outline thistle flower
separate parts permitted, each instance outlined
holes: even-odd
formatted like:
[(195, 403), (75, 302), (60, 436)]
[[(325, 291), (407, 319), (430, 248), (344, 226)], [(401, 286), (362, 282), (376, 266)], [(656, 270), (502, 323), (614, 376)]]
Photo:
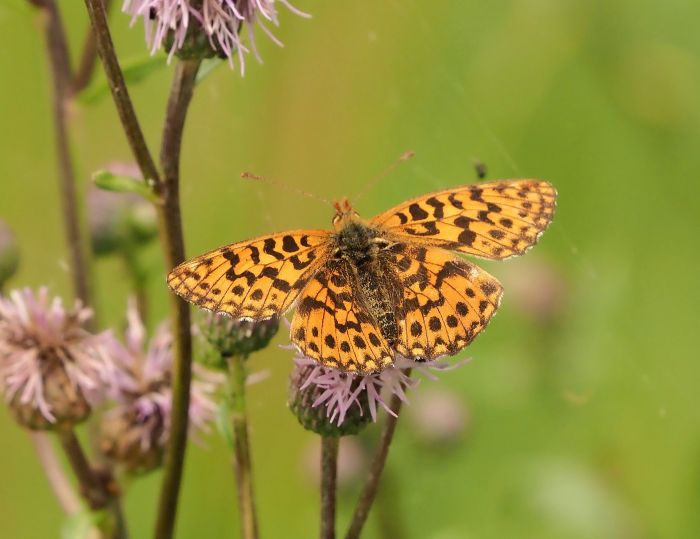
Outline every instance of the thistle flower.
[(36, 295), (31, 289), (11, 291), (9, 298), (0, 298), (0, 389), (19, 423), (31, 429), (51, 429), (73, 426), (86, 418), (95, 404), (104, 397), (104, 382), (114, 368), (107, 352), (113, 341), (111, 333), (92, 334), (84, 327), (93, 314), (77, 300), (72, 309), (65, 309), (60, 298), (50, 299), (47, 288), (41, 288)]
[(16, 240), (10, 228), (4, 221), (0, 220), (0, 288), (1, 290), (6, 281), (14, 275), (19, 265), (19, 252)]
[(355, 434), (371, 421), (376, 421), (378, 408), (383, 408), (390, 414), (395, 415), (385, 397), (389, 395), (396, 395), (404, 402), (408, 402), (407, 390), (415, 388), (420, 380), (409, 377), (408, 369), (412, 369), (431, 379), (436, 379), (431, 371), (451, 369), (460, 364), (450, 365), (438, 361), (426, 362), (418, 362), (399, 356), (394, 364), (381, 372), (369, 375), (361, 375), (348, 373), (320, 365), (315, 361), (298, 353), (294, 359), (295, 367), (292, 376), (289, 406), (304, 427), (320, 434), (331, 435)]
[[(233, 56), (237, 54), (241, 75), (245, 71), (245, 55), (251, 52), (261, 61), (255, 45), (254, 27), (258, 26), (276, 45), (283, 46), (266, 25), (265, 21), (279, 27), (278, 15), (275, 0), (125, 0), (122, 7), (124, 13), (131, 15), (132, 26), (138, 18), (143, 18), (147, 43), (153, 55), (159, 48), (166, 47), (170, 60), (174, 54), (185, 56), (210, 57), (216, 55), (227, 58), (233, 66)], [(310, 16), (295, 8), (286, 0), (276, 0), (294, 14), (304, 17)], [(243, 32), (247, 33), (249, 48), (243, 46)]]
[[(127, 472), (140, 473), (150, 471), (160, 465), (169, 436), (171, 415), (171, 401), (172, 335), (167, 324), (163, 323), (158, 327), (150, 343), (146, 348), (146, 333), (134, 301), (130, 301), (127, 313), (127, 326), (124, 345), (115, 341), (112, 350), (116, 368), (111, 387), (111, 396), (117, 405), (105, 413), (101, 425), (101, 450), (105, 455), (124, 466)], [(194, 435), (208, 430), (208, 425), (214, 417), (217, 407), (213, 399), (221, 378), (195, 364), (189, 412), (190, 427)]]

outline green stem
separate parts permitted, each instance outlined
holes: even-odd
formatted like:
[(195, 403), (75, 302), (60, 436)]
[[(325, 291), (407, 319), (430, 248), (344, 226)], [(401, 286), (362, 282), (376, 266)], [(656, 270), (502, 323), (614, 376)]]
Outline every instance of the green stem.
[(253, 489), (253, 477), (248, 428), (245, 396), (247, 375), (244, 357), (236, 355), (231, 357), (229, 361), (229, 374), (231, 393), (231, 415), (234, 437), (234, 462), (241, 526), (241, 536), (245, 539), (257, 539), (258, 533), (256, 510)]
[[(95, 34), (91, 26), (89, 26), (84, 39), (80, 60), (72, 81), (72, 86), (71, 91), (74, 96), (87, 87), (92, 79), (97, 58), (97, 44)], [(112, 0), (102, 0), (104, 5), (105, 12), (109, 12)]]
[[(345, 539), (357, 539), (360, 535), (378, 491), (379, 483), (393, 438), (402, 404), (402, 401), (398, 395), (394, 394), (390, 403), (390, 408), (394, 414), (388, 414), (381, 434), (379, 444), (371, 464), (368, 477), (359, 498)], [(410, 376), (410, 368), (406, 371)]]
[(66, 107), (71, 95), (70, 87), (72, 76), (68, 46), (64, 28), (58, 8), (53, 0), (41, 0), (34, 3), (42, 10), (44, 16), (47, 53), (51, 68), (53, 83), (53, 110), (56, 148), (58, 163), (60, 191), (67, 246), (69, 255), (74, 294), (83, 304), (94, 308), (91, 291), (91, 278), (87, 252), (87, 238), (81, 218), (81, 209), (77, 194), (75, 172), (71, 156)]
[[(163, 468), (163, 476), (154, 537), (161, 539), (173, 537), (180, 488), (187, 443), (191, 379), (192, 347), (190, 313), (188, 304), (175, 294), (169, 294), (173, 332), (172, 404), (169, 440)], [(185, 253), (181, 219), (179, 195), (179, 167), (182, 139), (186, 117), (196, 81), (196, 75), (201, 64), (200, 60), (182, 60), (177, 63), (167, 106), (160, 155), (163, 177), (158, 187), (163, 203), (157, 206), (159, 219), (160, 233), (166, 266), (169, 270), (183, 261)]]
[(145, 180), (158, 183), (160, 178), (153, 158), (149, 150), (137, 117), (118, 61), (108, 25), (105, 7), (102, 0), (85, 0), (86, 7), (90, 18), (98, 53), (101, 59), (119, 117), (130, 147)]
[(321, 456), (321, 524), (320, 535), (321, 539), (335, 539), (336, 503), (337, 481), (337, 463), (339, 444), (339, 437), (335, 436), (321, 436), (321, 443), (322, 447)]

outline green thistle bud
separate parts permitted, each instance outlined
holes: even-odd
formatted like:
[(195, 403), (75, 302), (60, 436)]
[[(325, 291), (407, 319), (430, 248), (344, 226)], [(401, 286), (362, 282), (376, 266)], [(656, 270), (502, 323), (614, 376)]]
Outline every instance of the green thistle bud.
[(279, 321), (276, 317), (256, 322), (232, 319), (228, 317), (209, 313), (206, 320), (200, 327), (201, 333), (209, 345), (209, 350), (200, 358), (200, 362), (212, 368), (223, 370), (228, 368), (227, 359), (234, 356), (246, 358), (251, 354), (268, 346), (271, 340), (278, 331)]

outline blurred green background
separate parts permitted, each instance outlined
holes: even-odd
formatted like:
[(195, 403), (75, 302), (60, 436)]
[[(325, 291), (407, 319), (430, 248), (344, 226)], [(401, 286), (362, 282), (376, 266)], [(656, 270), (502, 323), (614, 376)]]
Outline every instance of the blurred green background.
[[(273, 187), (239, 180), (240, 171), (250, 170), (331, 199), (355, 193), (407, 149), (418, 155), (371, 189), (357, 205), (366, 217), (423, 192), (475, 181), (474, 160), (487, 164), (489, 178), (536, 177), (551, 180), (561, 193), (555, 222), (537, 247), (522, 259), (483, 265), (507, 286), (502, 308), (487, 333), (459, 357), (473, 357), (472, 363), (421, 383), (399, 428), (389, 461), (386, 494), (368, 524), (366, 537), (451, 538), (700, 538), (700, 436), (697, 269), (700, 226), (700, 4), (695, 0), (532, 0), (475, 2), (297, 0), (294, 5), (314, 15), (307, 21), (281, 7), (280, 49), (260, 34), (263, 66), (249, 60), (245, 77), (223, 65), (197, 88), (184, 139), (182, 182), (183, 219), (189, 255), (268, 231), (330, 225), (331, 210), (323, 204)], [(70, 296), (57, 188), (48, 73), (42, 33), (34, 11), (18, 0), (0, 4), (0, 109), (0, 216), (14, 229), (22, 248), (21, 271), (10, 285), (49, 286), (57, 293)], [(302, 430), (285, 406), (291, 354), (273, 346), (251, 360), (254, 370), (270, 369), (270, 377), (250, 388), (252, 438), (262, 536), (304, 539), (318, 535), (318, 493), (308, 463), (314, 436)], [(0, 523), (3, 537), (53, 537), (64, 520), (39, 467), (29, 437), (1, 410)], [(189, 451), (178, 528), (180, 537), (232, 537), (238, 528), (230, 454), (215, 433)], [(73, 145), (83, 191), (92, 172), (110, 161), (131, 159), (110, 98), (72, 109)], [(150, 144), (157, 147), (172, 65), (131, 89)], [(120, 325), (128, 292), (123, 266), (115, 259), (96, 264), (100, 319)], [(125, 501), (133, 538), (150, 535), (160, 478), (157, 473), (130, 484)], [(420, 418), (428, 412), (463, 417), (459, 441), (447, 444), (421, 435)], [(130, 30), (127, 17), (112, 10), (116, 46), (123, 60), (144, 55), (142, 24)], [(154, 321), (166, 315), (166, 293), (158, 247), (149, 250)], [(60, 2), (74, 51), (79, 50), (86, 22), (83, 2)], [(340, 526), (346, 522), (358, 488), (352, 481), (342, 495)], [(454, 406), (433, 406), (435, 393), (451, 395)]]

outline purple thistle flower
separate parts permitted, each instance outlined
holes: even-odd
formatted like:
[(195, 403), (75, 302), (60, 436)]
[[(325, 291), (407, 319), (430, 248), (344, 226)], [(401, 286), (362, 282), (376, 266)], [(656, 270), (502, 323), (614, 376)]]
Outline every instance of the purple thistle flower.
[(72, 309), (66, 309), (59, 297), (51, 299), (46, 288), (40, 288), (37, 294), (26, 288), (11, 292), (9, 298), (0, 298), (0, 388), (19, 422), (32, 429), (46, 429), (59, 426), (71, 426), (85, 419), (94, 405), (104, 397), (105, 381), (113, 370), (113, 365), (107, 352), (114, 338), (109, 331), (94, 335), (84, 327), (93, 314), (77, 300)]
[(407, 370), (412, 369), (420, 373), (427, 378), (435, 380), (434, 371), (445, 371), (460, 366), (464, 361), (450, 365), (439, 361), (419, 362), (399, 356), (394, 364), (379, 373), (368, 375), (358, 375), (323, 366), (298, 352), (294, 359), (300, 380), (298, 389), (300, 393), (313, 388), (314, 399), (311, 403), (311, 408), (324, 407), (327, 420), (340, 428), (350, 415), (364, 417), (364, 423), (370, 419), (376, 422), (378, 407), (382, 408), (394, 416), (385, 396), (396, 395), (404, 402), (408, 404), (407, 391), (416, 387), (421, 380), (409, 377)]
[[(103, 453), (126, 466), (129, 471), (149, 471), (160, 464), (170, 431), (171, 403), (172, 334), (166, 322), (160, 325), (150, 343), (146, 347), (146, 330), (140, 318), (134, 301), (130, 301), (127, 313), (128, 324), (125, 333), (125, 345), (115, 341), (111, 351), (116, 367), (112, 380), (110, 397), (118, 404), (104, 414), (101, 427)], [(192, 382), (189, 415), (191, 432), (195, 435), (207, 431), (217, 409), (214, 396), (222, 380), (220, 376), (205, 369), (198, 365), (194, 365), (194, 378)]]
[[(233, 56), (237, 55), (242, 75), (245, 68), (245, 55), (251, 52), (261, 61), (255, 45), (254, 27), (258, 26), (276, 45), (283, 46), (266, 25), (265, 21), (279, 27), (278, 15), (274, 0), (125, 0), (122, 7), (123, 12), (131, 15), (133, 25), (138, 18), (143, 18), (145, 27), (146, 40), (152, 54), (165, 45), (169, 46), (169, 60), (178, 51), (185, 47), (187, 37), (192, 30), (203, 33), (207, 38), (210, 48), (227, 58), (233, 66)], [(304, 17), (310, 16), (295, 8), (286, 0), (276, 0), (294, 14)], [(244, 45), (242, 36), (244, 29), (248, 35), (249, 49)]]

